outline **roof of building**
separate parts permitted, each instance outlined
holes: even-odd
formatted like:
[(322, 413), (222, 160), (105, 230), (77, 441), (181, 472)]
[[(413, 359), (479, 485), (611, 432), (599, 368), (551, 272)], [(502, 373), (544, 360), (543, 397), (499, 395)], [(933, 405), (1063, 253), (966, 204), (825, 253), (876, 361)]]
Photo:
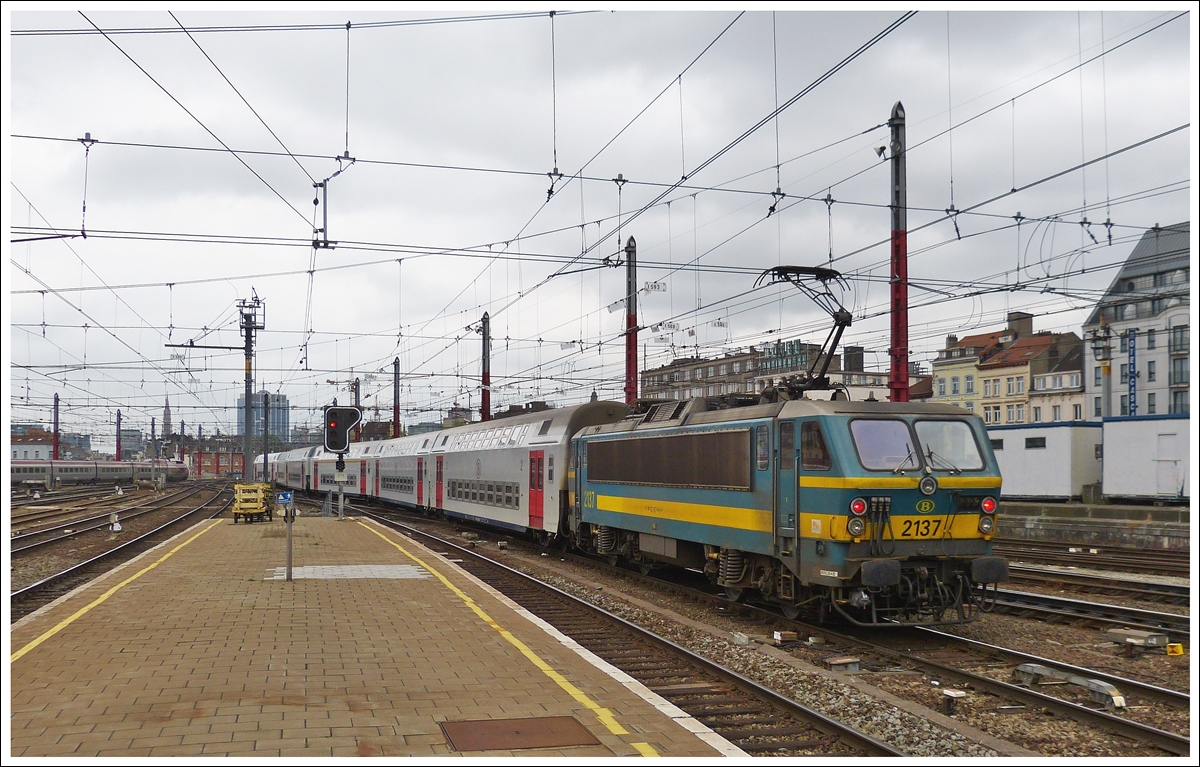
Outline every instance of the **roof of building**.
[(924, 376), (915, 379), (915, 382), (910, 384), (909, 389), (909, 399), (925, 399), (932, 398), (933, 394), (933, 376)]
[[(1164, 227), (1155, 226), (1144, 233), (1107, 290), (1084, 324), (1088, 326), (1099, 324), (1099, 312), (1103, 306), (1127, 301), (1126, 291), (1122, 289), (1134, 278), (1180, 269), (1187, 269), (1190, 265), (1190, 220)], [(1171, 286), (1168, 290), (1177, 291), (1178, 286)], [(1149, 299), (1152, 295), (1146, 294), (1144, 298)], [(1159, 287), (1155, 292), (1165, 290)]]
[(1082, 341), (1073, 333), (1060, 334), (1043, 332), (1035, 335), (1017, 339), (1012, 345), (997, 352), (979, 365), (980, 369), (1017, 366), (1027, 364), (1053, 347), (1075, 343), (1067, 349), (1075, 348)]

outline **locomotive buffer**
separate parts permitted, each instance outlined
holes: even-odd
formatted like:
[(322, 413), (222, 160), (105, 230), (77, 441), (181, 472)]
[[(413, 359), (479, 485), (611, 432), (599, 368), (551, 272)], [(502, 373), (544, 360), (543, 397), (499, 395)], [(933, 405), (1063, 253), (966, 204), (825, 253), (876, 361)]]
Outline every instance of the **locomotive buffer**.
[(344, 520), (344, 486), (347, 480), (345, 468), (344, 455), (348, 452), (350, 430), (361, 421), (361, 411), (355, 407), (338, 407), (334, 399), (334, 405), (324, 408), (324, 446), (327, 452), (336, 453), (338, 457), (335, 469), (335, 483), (338, 487), (338, 520)]

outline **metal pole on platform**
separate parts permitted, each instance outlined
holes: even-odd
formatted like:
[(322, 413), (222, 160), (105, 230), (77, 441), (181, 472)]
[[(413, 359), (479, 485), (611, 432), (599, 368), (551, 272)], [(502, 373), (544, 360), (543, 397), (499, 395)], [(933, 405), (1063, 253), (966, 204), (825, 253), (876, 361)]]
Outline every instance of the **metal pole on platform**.
[(338, 511), (339, 521), (345, 521), (344, 506), (344, 485), (339, 483), (338, 488)]
[(293, 551), (292, 532), (292, 528), (294, 513), (292, 504), (287, 504), (284, 509), (286, 525), (286, 581), (290, 582), (293, 580), (292, 575)]

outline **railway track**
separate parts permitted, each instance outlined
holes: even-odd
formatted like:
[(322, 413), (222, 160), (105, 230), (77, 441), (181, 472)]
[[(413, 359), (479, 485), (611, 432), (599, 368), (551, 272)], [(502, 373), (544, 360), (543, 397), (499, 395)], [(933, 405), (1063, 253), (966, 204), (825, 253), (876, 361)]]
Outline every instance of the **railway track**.
[(1164, 550), (1152, 551), (1127, 547), (1103, 546), (1037, 541), (1009, 538), (996, 538), (994, 542), (996, 554), (1004, 556), (1013, 562), (1067, 566), (1098, 570), (1131, 572), (1184, 577), (1190, 576), (1190, 551)]
[(1145, 602), (1181, 605), (1190, 605), (1190, 586), (1119, 579), (1100, 575), (1045, 570), (1010, 564), (1010, 583), (1016, 583), (1051, 588), (1062, 588), (1077, 592), (1093, 593), (1108, 596), (1125, 597)]
[[(24, 532), (18, 532), (10, 537), (10, 553), (14, 555), (29, 551), (89, 532), (104, 529), (110, 524), (110, 516), (113, 510), (107, 509), (98, 514), (89, 514), (87, 509), (80, 509), (75, 517), (50, 526)], [(211, 488), (211, 484), (205, 483), (179, 489), (165, 496), (151, 498), (116, 511), (123, 521), (161, 510)]]
[(595, 606), (454, 543), (359, 507), (356, 511), (433, 546), (435, 550), (452, 550), (461, 567), (540, 617), (596, 655), (625, 672), (751, 755), (832, 754), (836, 755), (903, 756), (901, 752), (834, 719), (790, 699)]
[(1190, 617), (1173, 613), (1158, 612), (1072, 599), (1036, 593), (1002, 590), (997, 590), (996, 611), (1027, 617), (1034, 617), (1051, 622), (1068, 623), (1079, 626), (1089, 625), (1097, 627), (1122, 626), (1143, 630), (1167, 633), (1173, 641), (1187, 641), (1190, 633)]
[(225, 487), (198, 506), (168, 522), (133, 539), (27, 586), (10, 593), (11, 621), (14, 622), (116, 566), (152, 548), (175, 534), (197, 517), (206, 514), (208, 519), (217, 516), (233, 503), (233, 495), (227, 491), (227, 482)]
[(13, 493), (11, 497), (11, 505), (13, 509), (22, 508), (32, 506), (59, 504), (80, 500), (96, 498), (106, 498), (112, 496), (115, 492), (109, 488), (119, 487), (124, 491), (129, 491), (135, 486), (131, 483), (123, 484), (112, 483), (101, 486), (90, 485), (82, 488), (75, 488), (67, 490), (47, 491), (39, 491), (37, 498), (21, 493)]

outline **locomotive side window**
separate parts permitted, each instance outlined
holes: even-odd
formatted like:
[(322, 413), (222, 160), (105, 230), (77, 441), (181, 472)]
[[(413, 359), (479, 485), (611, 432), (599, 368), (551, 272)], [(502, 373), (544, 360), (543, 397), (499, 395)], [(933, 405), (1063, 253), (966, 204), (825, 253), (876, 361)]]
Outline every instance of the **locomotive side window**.
[(756, 426), (756, 466), (758, 470), (766, 470), (769, 466), (769, 462), (770, 446), (767, 426)]
[(583, 469), (588, 472), (588, 481), (663, 486), (701, 487), (749, 490), (753, 461), (751, 451), (754, 442), (750, 430), (745, 428), (725, 431), (705, 431), (659, 437), (632, 439), (612, 439), (589, 441), (582, 457)]
[(801, 424), (801, 465), (804, 470), (827, 470), (831, 468), (832, 462), (819, 423), (812, 421)]
[(868, 470), (885, 471), (896, 471), (918, 469), (920, 465), (919, 452), (913, 443), (912, 436), (905, 421), (889, 419), (857, 419), (850, 422), (851, 433), (861, 465)]
[(794, 432), (795, 424), (789, 421), (780, 423), (779, 429), (780, 439), (780, 469), (785, 471), (794, 469)]
[(979, 470), (984, 467), (983, 460), (970, 427), (966, 422), (949, 420), (919, 420), (914, 424), (924, 456), (934, 469), (971, 470)]

